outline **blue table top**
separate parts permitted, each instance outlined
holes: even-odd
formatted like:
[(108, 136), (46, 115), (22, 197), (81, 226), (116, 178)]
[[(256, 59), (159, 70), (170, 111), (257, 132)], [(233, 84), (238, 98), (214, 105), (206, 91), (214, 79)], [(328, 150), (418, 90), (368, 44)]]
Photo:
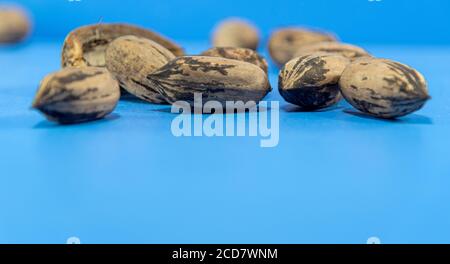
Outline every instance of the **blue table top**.
[[(258, 137), (174, 137), (170, 128), (174, 115), (165, 107), (129, 100), (120, 102), (114, 114), (103, 120), (79, 125), (59, 126), (51, 123), (30, 108), (38, 83), (44, 75), (59, 68), (60, 43), (36, 42), (13, 48), (0, 48), (0, 236), (0, 243), (65, 243), (69, 237), (78, 237), (82, 243), (365, 243), (369, 237), (378, 237), (382, 243), (450, 243), (450, 76), (447, 65), (450, 60), (450, 47), (365, 46), (375, 55), (394, 59), (416, 67), (425, 75), (429, 82), (432, 99), (421, 111), (397, 121), (385, 121), (357, 115), (344, 101), (330, 110), (312, 113), (299, 112), (282, 100), (276, 88), (277, 71), (273, 66), (269, 74), (274, 90), (265, 100), (280, 100), (280, 141), (276, 148), (260, 148)], [(207, 43), (185, 43), (187, 51), (194, 54), (207, 48)]]

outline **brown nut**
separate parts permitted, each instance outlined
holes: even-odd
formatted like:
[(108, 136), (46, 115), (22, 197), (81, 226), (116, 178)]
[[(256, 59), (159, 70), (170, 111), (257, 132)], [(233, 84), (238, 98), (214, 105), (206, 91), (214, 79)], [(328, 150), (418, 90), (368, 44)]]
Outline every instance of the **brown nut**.
[(32, 107), (43, 113), (49, 120), (64, 124), (84, 122), (102, 118), (114, 110), (120, 96), (119, 84), (105, 68), (88, 67), (82, 68), (71, 68), (69, 67), (45, 77), (41, 83), (38, 91), (33, 103)]
[(0, 6), (0, 44), (8, 44), (17, 43), (25, 39), (31, 30), (31, 23), (29, 18), (25, 11), (17, 7), (9, 6)]
[(213, 46), (218, 47), (238, 47), (251, 49), (256, 50), (259, 44), (259, 32), (257, 28), (248, 22), (240, 19), (229, 19), (220, 23), (215, 30), (213, 34)]
[(81, 67), (88, 66), (105, 67), (105, 50), (110, 43), (117, 38), (127, 35), (133, 35), (135, 36), (149, 39), (163, 46), (177, 56), (183, 56), (183, 50), (176, 44), (157, 33), (145, 29), (130, 25), (124, 24), (98, 24), (78, 28), (73, 31), (67, 36), (63, 47), (62, 56), (62, 67)]
[(306, 55), (319, 52), (333, 53), (338, 54), (351, 60), (354, 60), (363, 57), (371, 57), (371, 55), (364, 49), (357, 46), (335, 42), (321, 42), (307, 45), (302, 47), (296, 52), (295, 57), (305, 56)]
[(148, 39), (131, 36), (126, 36), (115, 39), (107, 48), (105, 57), (107, 69), (119, 80), (121, 87), (130, 93), (146, 101), (153, 103), (167, 103), (157, 91), (146, 85), (143, 82), (148, 74), (152, 73), (166, 64), (176, 57), (170, 51), (157, 43)]
[(287, 63), (280, 72), (279, 77), (279, 91), (283, 98), (287, 101), (298, 106), (303, 110), (318, 110), (332, 105), (338, 102), (341, 98), (338, 85), (339, 79), (346, 66), (350, 63), (349, 59), (336, 54), (318, 53), (296, 58)]
[(343, 73), (340, 80), (340, 86), (342, 94), (349, 103), (362, 112), (381, 118), (395, 118), (407, 115), (422, 108), (426, 101), (430, 99), (425, 78), (418, 72), (410, 67), (400, 63), (384, 59), (366, 58), (362, 58), (350, 64)]
[(184, 101), (194, 106), (194, 93), (201, 93), (204, 103), (211, 100), (217, 101), (225, 107), (227, 101), (241, 101), (245, 103), (251, 101), (257, 103), (271, 90), (267, 75), (260, 67), (250, 63), (218, 57), (198, 56), (187, 56), (176, 58), (155, 72), (147, 76), (148, 85), (157, 89), (165, 98), (169, 103), (173, 103), (177, 101)]
[(220, 57), (248, 62), (256, 65), (262, 69), (267, 73), (268, 71), (268, 64), (266, 60), (255, 51), (251, 49), (244, 48), (226, 47), (217, 47), (206, 50), (199, 55), (205, 56)]
[(279, 66), (281, 66), (295, 57), (297, 51), (304, 46), (309, 44), (321, 42), (330, 42), (337, 41), (336, 37), (330, 34), (314, 31), (309, 30), (301, 28), (285, 28), (274, 32), (271, 36), (269, 42), (269, 50), (272, 60)]

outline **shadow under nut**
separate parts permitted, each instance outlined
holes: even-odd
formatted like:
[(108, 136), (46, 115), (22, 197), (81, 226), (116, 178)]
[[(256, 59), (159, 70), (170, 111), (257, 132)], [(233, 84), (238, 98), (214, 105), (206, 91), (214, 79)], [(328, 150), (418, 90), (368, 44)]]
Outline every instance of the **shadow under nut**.
[(300, 107), (302, 110), (311, 111), (328, 107), (337, 103), (341, 98), (338, 82), (341, 75), (345, 68), (350, 62), (347, 58), (333, 54), (313, 54), (306, 56), (295, 58), (287, 63), (280, 72), (279, 77), (279, 92), (285, 100)]
[(194, 107), (194, 93), (201, 93), (204, 103), (212, 100), (220, 102), (224, 107), (227, 101), (242, 101), (245, 103), (251, 101), (256, 103), (263, 99), (271, 89), (267, 76), (263, 70), (257, 66), (250, 63), (218, 57), (198, 56), (187, 56), (176, 58), (155, 72), (147, 76), (147, 80), (163, 95), (168, 102), (173, 103), (177, 101), (185, 101)]
[(347, 67), (342, 76), (340, 82), (341, 91), (346, 100), (357, 109), (367, 114), (382, 118), (395, 118), (407, 115), (421, 109), (430, 97), (428, 93), (427, 83), (424, 77), (416, 70), (406, 65), (391, 60), (370, 58), (366, 58), (355, 61)]
[(266, 60), (255, 51), (251, 49), (244, 48), (226, 47), (214, 47), (203, 52), (199, 55), (204, 56), (220, 57), (224, 58), (237, 60), (246, 62), (251, 63), (259, 67), (267, 74), (268, 70), (268, 64)]
[(49, 120), (64, 124), (85, 122), (102, 118), (113, 111), (119, 99), (120, 95), (119, 84), (107, 70), (103, 68), (86, 67), (84, 68), (65, 68), (58, 72), (46, 76), (41, 83), (33, 103), (32, 107), (38, 110), (46, 116)]
[(125, 24), (98, 24), (77, 28), (68, 35), (65, 40), (62, 53), (62, 67), (69, 67), (71, 66), (76, 67), (90, 66), (103, 67), (105, 66), (105, 52), (108, 45), (117, 38), (128, 35), (133, 35), (135, 36), (149, 39), (163, 46), (177, 56), (182, 56), (184, 53), (181, 47), (159, 34), (136, 26)]
[(107, 69), (118, 79), (122, 88), (133, 95), (148, 102), (162, 104), (167, 103), (161, 95), (156, 90), (152, 88), (146, 80), (146, 76), (152, 73), (166, 64), (171, 60), (175, 59), (175, 55), (165, 48), (157, 43), (148, 39), (131, 36), (126, 36), (115, 39), (107, 48), (105, 57)]

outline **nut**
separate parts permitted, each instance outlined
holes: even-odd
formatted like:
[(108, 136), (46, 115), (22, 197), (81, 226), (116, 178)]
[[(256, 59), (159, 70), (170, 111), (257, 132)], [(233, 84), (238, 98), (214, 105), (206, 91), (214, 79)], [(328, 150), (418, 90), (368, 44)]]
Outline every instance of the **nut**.
[(338, 85), (339, 79), (346, 66), (351, 62), (348, 59), (342, 56), (336, 54), (318, 53), (296, 58), (287, 63), (280, 72), (279, 79), (279, 89), (280, 93), (285, 100), (293, 104), (300, 106), (302, 110), (318, 110), (332, 105), (338, 102), (341, 98)]
[(201, 93), (203, 102), (214, 100), (220, 102), (224, 107), (227, 101), (259, 102), (271, 89), (267, 76), (262, 69), (255, 65), (250, 63), (218, 57), (196, 56), (177, 57), (176, 58), (155, 72), (147, 76), (150, 86), (156, 88), (165, 98), (169, 103), (173, 103), (177, 101), (185, 101), (194, 106), (194, 93)]
[(231, 59), (243, 61), (248, 62), (260, 67), (267, 75), (268, 69), (268, 64), (266, 60), (255, 51), (251, 49), (244, 48), (226, 47), (216, 47), (207, 50), (200, 54), (203, 56), (221, 57)]
[(330, 42), (337, 41), (336, 37), (331, 34), (308, 30), (307, 29), (291, 27), (278, 30), (271, 35), (269, 42), (269, 51), (272, 58), (275, 63), (279, 66), (281, 66), (295, 57), (297, 51), (304, 46), (309, 44), (321, 42)]
[(114, 40), (119, 37), (127, 35), (133, 35), (149, 39), (163, 46), (177, 56), (183, 55), (183, 50), (176, 44), (158, 34), (148, 30), (134, 26), (125, 24), (98, 24), (78, 28), (70, 33), (66, 38), (63, 48), (62, 55), (62, 67), (81, 67), (88, 66), (105, 67), (105, 51), (108, 45)]
[(236, 47), (247, 48), (251, 49), (256, 50), (259, 44), (259, 33), (257, 28), (248, 22), (240, 19), (228, 19), (219, 24), (215, 31), (213, 35), (213, 46), (218, 47)]
[(175, 58), (175, 55), (165, 48), (157, 43), (148, 39), (131, 36), (126, 36), (115, 39), (107, 48), (105, 57), (107, 69), (118, 79), (121, 86), (128, 92), (144, 100), (154, 103), (167, 103), (157, 91), (146, 85), (142, 82), (148, 74), (152, 73), (166, 64), (171, 60)]
[(303, 56), (314, 53), (319, 52), (333, 53), (338, 54), (352, 60), (363, 57), (371, 57), (371, 55), (365, 50), (357, 46), (346, 44), (334, 42), (321, 42), (307, 45), (301, 48), (296, 52), (295, 57)]
[(381, 118), (395, 118), (407, 115), (422, 108), (426, 101), (430, 98), (428, 92), (426, 80), (420, 73), (410, 67), (400, 63), (384, 59), (362, 58), (350, 64), (344, 71), (340, 80), (340, 86), (342, 94), (349, 103), (362, 112)]
[(66, 68), (58, 72), (46, 76), (42, 81), (34, 101), (32, 107), (42, 112), (49, 120), (64, 124), (84, 122), (102, 118), (114, 110), (120, 96), (119, 84), (105, 68), (85, 67), (87, 68)]
[(0, 6), (0, 44), (4, 43), (9, 44), (16, 43), (22, 41), (29, 33), (31, 29), (31, 23), (25, 11), (17, 7), (9, 6)]

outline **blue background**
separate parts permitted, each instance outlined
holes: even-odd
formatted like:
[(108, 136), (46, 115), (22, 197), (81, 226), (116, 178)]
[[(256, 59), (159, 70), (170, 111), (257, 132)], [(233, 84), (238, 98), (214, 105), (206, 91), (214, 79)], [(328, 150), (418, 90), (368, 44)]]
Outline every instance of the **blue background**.
[(66, 0), (22, 0), (16, 2), (24, 4), (34, 14), (36, 23), (36, 36), (44, 38), (62, 38), (72, 29), (81, 25), (96, 23), (100, 21), (109, 22), (129, 22), (152, 28), (173, 38), (187, 40), (203, 40), (208, 38), (212, 27), (221, 19), (231, 16), (238, 16), (247, 18), (255, 23), (261, 30), (266, 37), (273, 28), (288, 25), (305, 25), (328, 29), (338, 34), (343, 40), (354, 43), (439, 44), (450, 44), (450, 34), (448, 34), (450, 2), (446, 0), (381, 0), (381, 2), (370, 2), (366, 0), (292, 0), (276, 1), (270, 0), (248, 1), (229, 0), (225, 1), (195, 0), (191, 1), (181, 0), (148, 0), (81, 0), (81, 2), (70, 2)]
[[(417, 1), (383, 0), (380, 4), (366, 1), (229, 1), (217, 3), (210, 1), (152, 1), (85, 0), (81, 2), (20, 0), (33, 12), (36, 32), (28, 42), (14, 47), (0, 47), (0, 243), (64, 243), (71, 236), (79, 237), (82, 243), (365, 243), (369, 237), (378, 236), (383, 243), (450, 243), (450, 95), (448, 14), (450, 10), (448, 1)], [(312, 113), (298, 112), (281, 98), (276, 88), (278, 69), (271, 65), (269, 75), (274, 91), (265, 99), (280, 101), (280, 143), (276, 148), (264, 149), (259, 147), (259, 137), (193, 137), (175, 138), (169, 129), (175, 115), (168, 113), (168, 106), (158, 106), (135, 101), (121, 101), (114, 113), (104, 120), (72, 126), (59, 126), (47, 121), (30, 106), (39, 82), (46, 74), (59, 69), (62, 40), (68, 31), (79, 25), (104, 21), (126, 21), (151, 27), (179, 41), (189, 53), (196, 54), (209, 47), (207, 39), (212, 26), (220, 19), (228, 16), (244, 16), (254, 21), (266, 35), (272, 27), (287, 24), (304, 24), (336, 31), (345, 41), (360, 43), (375, 55), (394, 59), (412, 65), (426, 76), (433, 99), (421, 111), (396, 121), (379, 120), (358, 115), (345, 101), (328, 110)]]

